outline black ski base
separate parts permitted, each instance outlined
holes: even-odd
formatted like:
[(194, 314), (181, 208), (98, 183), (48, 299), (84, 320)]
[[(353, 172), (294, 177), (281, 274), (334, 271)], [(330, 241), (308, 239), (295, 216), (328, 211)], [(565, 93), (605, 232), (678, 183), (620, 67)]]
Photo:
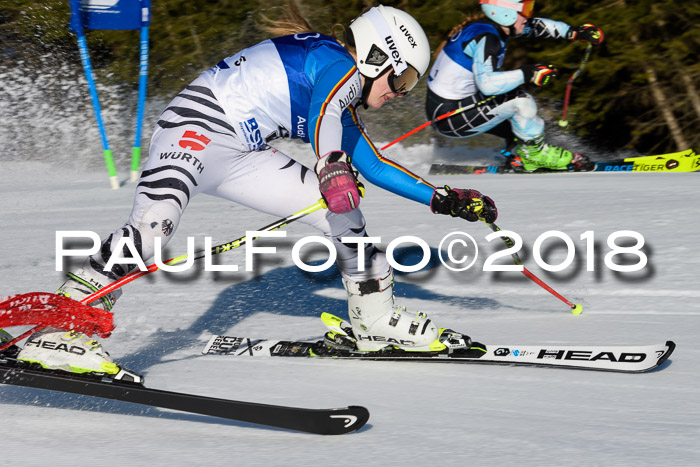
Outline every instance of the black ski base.
[(369, 418), (369, 412), (366, 408), (359, 406), (331, 409), (311, 409), (237, 401), (148, 388), (139, 383), (114, 380), (104, 376), (91, 374), (83, 375), (58, 371), (31, 368), (23, 362), (10, 358), (0, 358), (0, 383), (109, 399), (245, 422), (316, 434), (335, 435), (353, 432), (365, 425)]

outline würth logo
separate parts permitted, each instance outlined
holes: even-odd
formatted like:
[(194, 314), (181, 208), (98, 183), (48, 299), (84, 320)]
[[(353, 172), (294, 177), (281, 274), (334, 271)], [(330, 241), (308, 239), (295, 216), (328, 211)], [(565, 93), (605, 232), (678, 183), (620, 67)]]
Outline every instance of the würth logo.
[(183, 134), (182, 138), (179, 142), (179, 146), (185, 149), (189, 149), (193, 151), (200, 151), (204, 149), (210, 143), (211, 139), (202, 134), (199, 134), (193, 131), (188, 130)]

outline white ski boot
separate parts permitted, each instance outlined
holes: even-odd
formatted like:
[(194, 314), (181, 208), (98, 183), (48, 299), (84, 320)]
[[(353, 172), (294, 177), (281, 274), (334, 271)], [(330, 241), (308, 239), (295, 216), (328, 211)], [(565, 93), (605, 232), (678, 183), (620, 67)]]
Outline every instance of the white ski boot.
[[(81, 268), (74, 272), (68, 272), (66, 282), (59, 287), (57, 294), (62, 295), (80, 301), (107, 285), (105, 281), (107, 277), (97, 273), (92, 270)], [(121, 289), (117, 289), (101, 298), (88, 304), (94, 307), (110, 311), (122, 293)]]
[(30, 363), (35, 363), (46, 369), (54, 369), (77, 373), (87, 373), (92, 372), (110, 374), (117, 374), (120, 368), (114, 363), (98, 341), (90, 338), (84, 334), (76, 331), (68, 331), (50, 327), (31, 335), (18, 355), (18, 359)]
[(142, 376), (125, 369), (114, 363), (99, 341), (77, 331), (68, 331), (50, 327), (31, 335), (18, 355), (17, 359), (24, 362), (38, 365), (45, 369), (58, 370), (79, 374), (90, 373), (102, 374), (114, 379), (136, 382), (143, 382)]
[[(358, 351), (379, 351), (388, 347), (407, 351), (430, 352), (450, 352), (455, 349), (470, 347), (472, 341), (469, 337), (448, 329), (438, 329), (425, 313), (419, 312), (414, 315), (406, 311), (406, 308), (395, 304), (393, 293), (393, 270), (384, 278), (359, 282), (343, 280), (348, 296), (348, 310), (352, 332)], [(347, 334), (347, 330), (338, 324), (337, 328), (343, 333), (330, 329), (337, 334)]]

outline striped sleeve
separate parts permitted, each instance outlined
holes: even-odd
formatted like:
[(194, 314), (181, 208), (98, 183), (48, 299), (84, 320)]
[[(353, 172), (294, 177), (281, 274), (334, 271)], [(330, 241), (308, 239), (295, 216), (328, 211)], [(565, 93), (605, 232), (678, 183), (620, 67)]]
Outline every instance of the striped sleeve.
[(527, 22), (522, 34), (521, 37), (540, 38), (566, 39), (570, 26), (566, 23), (545, 18), (532, 18)]

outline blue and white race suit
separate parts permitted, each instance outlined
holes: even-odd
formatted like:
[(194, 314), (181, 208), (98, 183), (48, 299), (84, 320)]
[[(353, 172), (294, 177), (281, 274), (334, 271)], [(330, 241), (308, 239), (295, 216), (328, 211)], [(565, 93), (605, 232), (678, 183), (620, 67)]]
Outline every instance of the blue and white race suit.
[[(398, 164), (384, 157), (369, 139), (355, 109), (361, 95), (361, 79), (353, 57), (335, 39), (314, 33), (281, 37), (264, 41), (223, 60), (199, 76), (170, 102), (158, 121), (151, 140), (149, 156), (138, 184), (133, 208), (128, 222), (105, 241), (101, 252), (90, 258), (88, 267), (113, 280), (129, 272), (120, 265), (105, 271), (103, 267), (117, 240), (124, 236), (135, 238), (142, 258), (150, 258), (154, 252), (154, 238), (161, 237), (163, 246), (171, 238), (190, 199), (200, 193), (217, 196), (278, 217), (284, 217), (315, 204), (319, 199), (318, 179), (313, 171), (268, 145), (277, 138), (295, 138), (310, 143), (318, 158), (333, 150), (343, 150), (352, 157), (352, 165), (370, 182), (406, 198), (429, 205), (434, 187)], [(358, 245), (340, 243), (340, 237), (366, 237), (365, 221), (360, 209), (344, 214), (335, 214), (321, 209), (299, 220), (318, 229), (336, 245), (339, 269), (345, 279), (355, 281), (385, 277), (390, 268), (384, 256), (373, 244), (367, 245), (364, 252), (365, 265), (358, 265)]]
[[(442, 134), (449, 137), (468, 137), (487, 132), (508, 138), (511, 133), (525, 142), (541, 135), (544, 130), (544, 122), (537, 114), (537, 107), (533, 97), (518, 88), (525, 82), (522, 70), (501, 71), (509, 38), (499, 25), (487, 19), (469, 24), (450, 37), (431, 68), (428, 79), (428, 93), (426, 101), (427, 117), (432, 120), (453, 110), (476, 104), (473, 109), (466, 110), (433, 125)], [(570, 27), (565, 23), (543, 18), (529, 19), (522, 33), (518, 37), (547, 38), (565, 38)], [(503, 122), (510, 122), (510, 128), (502, 126)]]

